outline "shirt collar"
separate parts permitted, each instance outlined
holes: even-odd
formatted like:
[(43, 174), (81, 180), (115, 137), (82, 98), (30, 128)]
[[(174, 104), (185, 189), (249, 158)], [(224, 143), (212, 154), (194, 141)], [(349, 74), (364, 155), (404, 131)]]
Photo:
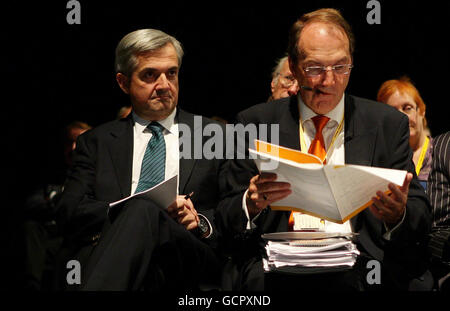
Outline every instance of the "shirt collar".
[[(345, 99), (345, 94), (343, 94), (343, 95), (337, 106), (325, 115), (326, 116), (335, 121), (339, 124), (341, 121), (344, 115), (345, 103), (344, 105)], [(310, 109), (302, 100), (300, 95), (298, 95), (298, 101), (299, 105), (300, 117), (302, 123), (302, 125), (304, 121), (309, 120), (313, 117), (317, 115), (317, 114)]]
[[(176, 128), (175, 120), (176, 112), (177, 108), (175, 108), (170, 115), (166, 118), (162, 120), (156, 121), (157, 122), (166, 130), (174, 135), (176, 132), (175, 126)], [(141, 133), (145, 131), (147, 127), (151, 122), (140, 117), (133, 111), (132, 112), (132, 116), (135, 123), (135, 126), (138, 132)]]

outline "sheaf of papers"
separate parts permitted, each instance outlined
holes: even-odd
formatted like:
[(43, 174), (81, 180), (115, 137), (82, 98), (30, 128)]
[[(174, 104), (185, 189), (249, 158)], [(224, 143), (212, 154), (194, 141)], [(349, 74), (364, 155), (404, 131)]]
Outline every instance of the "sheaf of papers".
[(138, 197), (140, 196), (145, 197), (153, 201), (154, 203), (163, 208), (166, 208), (176, 200), (177, 192), (178, 175), (176, 175), (158, 184), (153, 187), (141, 192), (132, 195), (117, 201), (110, 203), (109, 207), (111, 208), (117, 205), (134, 197)]
[(358, 255), (360, 254), (355, 245), (352, 241), (345, 238), (331, 238), (329, 239), (307, 240), (283, 241), (285, 242), (275, 241), (268, 241), (266, 248), (267, 258), (264, 263), (264, 270), (270, 271), (280, 267), (287, 266), (312, 267), (352, 267), (355, 263)]
[(275, 145), (260, 141), (256, 141), (257, 150), (249, 149), (249, 152), (252, 156), (260, 172), (271, 172), (277, 174), (277, 181), (290, 182), (292, 193), (285, 198), (270, 205), (271, 210), (285, 210), (301, 212), (315, 217), (337, 223), (342, 224), (372, 204), (371, 198), (375, 195), (376, 189), (389, 194), (388, 186), (391, 182), (401, 187), (408, 171), (357, 165), (323, 165), (317, 157), (303, 152)]

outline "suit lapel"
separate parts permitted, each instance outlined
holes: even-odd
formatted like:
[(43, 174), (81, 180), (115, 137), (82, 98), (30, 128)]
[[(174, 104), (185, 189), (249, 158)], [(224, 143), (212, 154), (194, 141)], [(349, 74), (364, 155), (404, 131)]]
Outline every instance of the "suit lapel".
[(281, 119), (278, 121), (280, 125), (280, 140), (279, 145), (283, 146), (297, 150), (300, 150), (299, 125), (299, 114), (297, 96), (291, 96), (288, 108), (289, 110), (284, 113)]
[[(194, 120), (193, 115), (186, 112), (180, 109), (177, 109), (177, 115), (176, 117), (179, 124), (185, 124), (191, 131), (190, 143), (191, 149), (191, 159), (180, 158), (179, 167), (179, 193), (182, 194), (185, 192), (185, 188), (188, 181), (192, 173), (196, 161), (193, 157), (194, 153), (194, 137), (202, 137), (202, 128), (200, 124), (197, 128), (194, 128)], [(181, 134), (180, 130), (178, 134)], [(181, 148), (181, 143), (179, 147)], [(181, 155), (181, 149), (180, 153)]]
[(368, 128), (364, 119), (363, 113), (359, 111), (358, 106), (350, 95), (346, 95), (345, 100), (345, 160), (346, 164), (363, 165), (369, 166), (372, 165), (373, 157), (375, 149), (375, 142), (377, 134), (377, 128)]
[(122, 197), (129, 196), (131, 191), (132, 168), (133, 152), (133, 121), (130, 113), (130, 115), (125, 119), (119, 120), (119, 125), (110, 132), (112, 138), (109, 143), (109, 149), (112, 161), (120, 187)]

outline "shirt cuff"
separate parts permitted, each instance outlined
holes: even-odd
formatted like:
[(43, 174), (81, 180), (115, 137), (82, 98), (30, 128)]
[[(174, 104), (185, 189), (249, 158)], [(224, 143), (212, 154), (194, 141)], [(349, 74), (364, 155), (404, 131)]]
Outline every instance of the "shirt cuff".
[(394, 228), (390, 229), (388, 227), (383, 221), (383, 223), (386, 230), (387, 231), (383, 234), (383, 238), (388, 241), (390, 241), (392, 232), (394, 232), (403, 222), (405, 218), (406, 212), (406, 208), (403, 216), (401, 220)]
[(255, 223), (252, 221), (258, 219), (260, 213), (257, 214), (253, 219), (254, 220), (250, 220), (250, 217), (248, 211), (246, 202), (246, 198), (248, 191), (248, 189), (247, 189), (244, 194), (242, 200), (242, 208), (247, 219), (247, 223), (246, 228), (247, 230), (256, 228), (257, 227)]

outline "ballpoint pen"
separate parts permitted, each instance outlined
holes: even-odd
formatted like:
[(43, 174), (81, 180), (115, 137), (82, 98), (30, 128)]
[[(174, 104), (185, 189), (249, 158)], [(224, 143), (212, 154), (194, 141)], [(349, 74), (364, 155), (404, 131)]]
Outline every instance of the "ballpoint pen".
[(192, 192), (186, 195), (185, 195), (184, 199), (187, 200), (191, 198), (193, 196), (194, 192), (192, 190)]

